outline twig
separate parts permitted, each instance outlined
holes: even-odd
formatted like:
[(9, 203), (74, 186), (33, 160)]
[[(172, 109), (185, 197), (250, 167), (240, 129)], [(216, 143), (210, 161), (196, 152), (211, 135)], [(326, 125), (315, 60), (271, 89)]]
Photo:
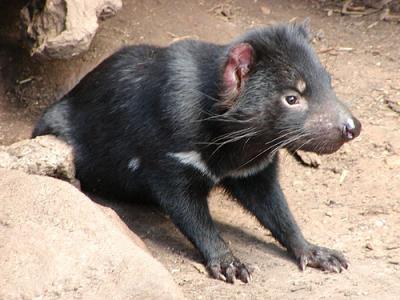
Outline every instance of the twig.
[[(318, 51), (318, 54), (322, 54), (331, 52), (335, 51), (340, 52), (350, 52), (354, 50), (353, 48), (349, 47), (331, 47), (323, 49), (322, 49)], [(337, 53), (332, 53), (332, 55), (337, 55)]]
[(354, 51), (353, 50), (353, 48), (349, 47), (339, 47), (338, 46), (337, 51), (348, 52)]
[(377, 21), (373, 23), (368, 26), (367, 29), (370, 29), (374, 27), (378, 24), (378, 21)]
[(333, 51), (336, 49), (332, 47), (330, 47), (328, 48), (322, 49), (317, 52), (320, 54), (321, 54)]
[(166, 33), (171, 37), (173, 38), (177, 38), (179, 36), (171, 32), (167, 31)]
[(341, 13), (344, 15), (351, 15), (364, 16), (373, 14), (378, 12), (382, 10), (383, 7), (379, 8), (366, 10), (362, 11), (361, 12), (360, 7), (355, 7), (351, 8), (352, 0), (346, 0), (342, 7)]
[(187, 39), (190, 39), (199, 40), (199, 36), (195, 35), (188, 35), (184, 36), (180, 36), (182, 37), (176, 36), (178, 37), (173, 38), (171, 42), (173, 43), (179, 41)]
[(390, 246), (386, 247), (386, 250), (395, 250), (400, 248), (400, 246)]
[(33, 80), (32, 76), (31, 78), (27, 78), (19, 81), (16, 82), (21, 85), (29, 82)]

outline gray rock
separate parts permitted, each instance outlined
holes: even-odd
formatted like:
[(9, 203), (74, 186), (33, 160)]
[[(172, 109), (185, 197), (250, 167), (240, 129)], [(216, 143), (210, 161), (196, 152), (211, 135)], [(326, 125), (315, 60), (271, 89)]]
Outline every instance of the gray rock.
[(34, 139), (24, 140), (13, 144), (9, 146), (0, 146), (0, 168), (18, 170), (31, 174), (44, 175), (59, 178), (74, 183), (76, 182), (75, 177), (75, 170), (73, 160), (73, 152), (71, 147), (61, 140), (53, 136), (41, 136)]

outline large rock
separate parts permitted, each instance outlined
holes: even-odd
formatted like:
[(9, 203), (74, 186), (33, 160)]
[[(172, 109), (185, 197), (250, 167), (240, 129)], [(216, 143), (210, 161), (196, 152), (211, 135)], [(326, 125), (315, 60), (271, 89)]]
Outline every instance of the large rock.
[(182, 295), (165, 268), (137, 244), (128, 229), (113, 215), (112, 219), (97, 205), (68, 183), (53, 178), (26, 174), (21, 172), (0, 169), (0, 252), (0, 299), (152, 299), (183, 299)]
[(89, 47), (98, 27), (98, 19), (103, 19), (113, 15), (121, 8), (122, 4), (121, 0), (30, 0), (26, 6), (21, 11), (21, 25), (24, 36), (24, 40), (32, 55), (40, 55), (48, 58), (67, 59), (86, 51)]

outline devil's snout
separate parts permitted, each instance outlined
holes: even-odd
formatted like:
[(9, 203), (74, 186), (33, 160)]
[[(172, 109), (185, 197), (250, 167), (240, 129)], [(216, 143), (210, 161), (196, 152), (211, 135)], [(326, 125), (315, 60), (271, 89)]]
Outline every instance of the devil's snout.
[(360, 121), (356, 118), (354, 117), (350, 117), (345, 121), (343, 126), (342, 129), (342, 136), (345, 141), (349, 141), (355, 138), (360, 135), (361, 129), (361, 125)]

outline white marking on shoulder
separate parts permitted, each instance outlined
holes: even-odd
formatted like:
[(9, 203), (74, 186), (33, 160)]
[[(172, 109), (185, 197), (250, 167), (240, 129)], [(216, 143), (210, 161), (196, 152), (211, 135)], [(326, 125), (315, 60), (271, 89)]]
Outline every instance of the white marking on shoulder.
[(267, 157), (267, 158), (255, 166), (247, 168), (242, 169), (240, 170), (236, 170), (229, 172), (226, 177), (240, 178), (244, 178), (252, 176), (258, 173), (266, 168), (272, 161), (272, 158), (274, 157)]
[(181, 163), (187, 165), (189, 165), (193, 167), (214, 181), (215, 183), (219, 181), (219, 180), (215, 175), (211, 173), (206, 164), (201, 157), (200, 153), (199, 153), (195, 151), (190, 151), (186, 152), (168, 153), (168, 157), (169, 156), (176, 159)]
[(133, 171), (137, 170), (140, 166), (140, 159), (135, 157), (131, 159), (128, 164), (128, 168), (132, 171)]

